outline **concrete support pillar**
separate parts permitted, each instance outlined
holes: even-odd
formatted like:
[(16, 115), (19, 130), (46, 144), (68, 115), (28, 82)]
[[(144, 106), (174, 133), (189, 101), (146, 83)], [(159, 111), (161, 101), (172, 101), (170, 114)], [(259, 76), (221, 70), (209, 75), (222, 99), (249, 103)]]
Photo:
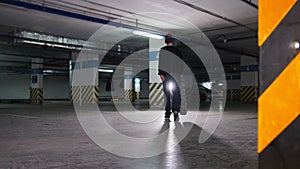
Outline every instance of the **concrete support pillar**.
[(260, 48), (259, 69), (259, 92), (260, 94), (258, 104), (258, 137), (259, 169), (298, 169), (300, 166), (300, 139), (299, 135), (300, 131), (300, 75), (300, 59), (299, 46), (295, 45), (295, 41), (300, 41), (300, 1), (294, 0), (277, 1), (275, 4), (273, 0), (261, 0), (259, 3), (259, 44)]
[(243, 101), (257, 101), (258, 95), (258, 63), (257, 58), (246, 56), (241, 56), (241, 68), (240, 66), (241, 74), (241, 81), (240, 96), (240, 100)]
[(42, 104), (43, 102), (43, 59), (35, 58), (33, 59), (32, 60), (31, 66), (32, 70), (31, 80), (30, 97), (30, 102), (33, 104)]
[(133, 76), (132, 67), (125, 67), (124, 70), (124, 99), (126, 100), (135, 101), (133, 86), (132, 80), (133, 82)]
[(163, 106), (164, 104), (164, 100), (163, 85), (162, 85), (160, 77), (158, 75), (158, 69), (159, 55), (159, 51), (161, 47), (165, 46), (163, 38), (162, 40), (157, 39), (149, 38), (149, 102), (150, 106)]
[(139, 78), (135, 78), (134, 81), (134, 90), (135, 94), (134, 97), (135, 95), (135, 100), (139, 100), (140, 99), (141, 85), (141, 79)]
[(99, 85), (98, 87), (99, 81), (98, 69), (99, 65), (99, 58), (97, 53), (92, 53), (89, 51), (85, 51), (87, 52), (83, 52), (77, 57), (78, 54), (74, 53), (72, 56), (72, 61), (71, 76), (70, 81), (71, 79), (71, 92), (72, 102), (75, 103), (82, 105), (82, 104), (93, 103), (97, 103), (99, 100)]
[(240, 96), (241, 80), (241, 74), (239, 73), (231, 73), (226, 75), (227, 84), (226, 99), (227, 100), (235, 101), (239, 101), (240, 100)]

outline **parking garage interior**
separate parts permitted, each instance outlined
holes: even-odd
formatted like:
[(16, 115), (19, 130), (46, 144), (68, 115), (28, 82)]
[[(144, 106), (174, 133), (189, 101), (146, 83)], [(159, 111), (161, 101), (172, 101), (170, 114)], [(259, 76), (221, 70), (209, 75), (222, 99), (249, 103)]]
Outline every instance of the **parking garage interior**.
[[(164, 1), (148, 0), (111, 1), (107, 0), (0, 0), (0, 97), (0, 168), (74, 168), (175, 169), (245, 169), (298, 168), (299, 164), (296, 159), (298, 154), (299, 137), (294, 135), (299, 129), (298, 99), (290, 100), (298, 92), (278, 95), (278, 92), (283, 85), (283, 81), (291, 81), (292, 90), (298, 91), (298, 77), (293, 76), (288, 72), (299, 71), (289, 65), (297, 64), (299, 43), (298, 0), (273, 6), (256, 0), (168, 0)], [(170, 58), (170, 65), (184, 65), (185, 69), (179, 79), (181, 98), (181, 109), (179, 122), (172, 117), (167, 122), (164, 118), (165, 97), (162, 82), (158, 75), (159, 50), (166, 45), (163, 38), (170, 33), (175, 39), (174, 45), (182, 52), (182, 59)], [(280, 115), (279, 111), (295, 112), (293, 115)], [(271, 21), (267, 21), (268, 17), (275, 18), (274, 25), (271, 30)], [(276, 18), (274, 12), (283, 10), (281, 17)], [(290, 45), (285, 46), (280, 41)], [(289, 87), (282, 87), (287, 91)]]

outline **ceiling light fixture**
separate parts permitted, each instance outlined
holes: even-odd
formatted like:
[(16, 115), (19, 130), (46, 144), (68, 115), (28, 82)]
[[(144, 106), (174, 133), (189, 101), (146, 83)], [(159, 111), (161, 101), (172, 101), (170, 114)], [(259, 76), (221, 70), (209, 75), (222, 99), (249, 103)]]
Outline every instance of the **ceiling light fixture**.
[(114, 70), (106, 69), (98, 69), (99, 73), (100, 72), (112, 73), (113, 71)]
[(138, 31), (136, 30), (132, 32), (134, 33), (132, 34), (134, 34), (147, 37), (152, 38), (159, 39), (163, 39), (163, 36), (159, 35), (146, 32), (142, 31)]

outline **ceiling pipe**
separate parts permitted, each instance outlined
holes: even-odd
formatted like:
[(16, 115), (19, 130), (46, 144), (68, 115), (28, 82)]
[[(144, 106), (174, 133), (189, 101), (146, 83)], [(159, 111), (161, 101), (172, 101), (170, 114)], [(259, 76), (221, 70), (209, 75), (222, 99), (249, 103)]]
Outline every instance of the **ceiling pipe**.
[[(88, 13), (102, 16), (98, 13), (90, 12), (90, 11), (94, 11), (106, 14), (108, 14), (103, 17), (106, 17), (110, 19), (116, 19), (120, 18), (121, 16), (122, 20), (124, 18), (134, 20), (134, 18), (131, 18), (124, 16), (118, 14), (112, 13), (105, 11), (94, 8), (92, 8), (81, 5), (69, 2), (66, 2), (62, 0), (55, 0), (58, 2), (65, 4), (71, 5), (76, 7), (83, 8), (90, 10), (89, 12)], [(78, 10), (80, 9), (72, 8), (67, 6), (63, 6), (63, 7), (67, 9), (68, 8), (75, 9), (73, 10)], [(56, 6), (54, 5), (59, 6), (57, 5), (59, 4), (51, 3), (53, 2), (48, 2), (46, 3)], [(106, 16), (108, 15), (112, 15), (116, 17), (118, 17), (118, 18), (114, 18), (110, 16)], [(86, 14), (86, 11), (80, 10), (81, 12), (85, 12)], [(60, 6), (61, 6), (63, 5), (59, 5)]]
[(258, 9), (258, 5), (256, 5), (256, 4), (251, 2), (251, 0), (240, 0), (255, 8)]
[[(97, 47), (81, 46), (83, 45), (68, 44), (64, 43), (54, 42), (42, 40), (33, 39), (29, 38), (20, 37), (16, 36), (6, 35), (0, 34), (0, 37), (10, 38), (14, 38), (17, 39), (30, 41), (35, 42), (45, 43), (59, 45), (63, 45), (75, 47), (87, 49), (99, 50), (103, 51), (107, 51), (107, 49), (105, 49)], [(121, 51), (113, 50), (109, 50), (110, 52), (126, 54), (132, 54), (131, 52)], [(65, 49), (67, 50), (76, 50), (74, 49)], [(64, 49), (66, 48), (62, 48)]]
[(258, 32), (256, 30), (246, 25), (244, 25), (233, 20), (229, 19), (224, 16), (222, 16), (216, 13), (212, 12), (200, 7), (187, 2), (182, 0), (172, 0), (174, 1), (181, 4), (189, 7), (199, 11), (215, 17), (226, 21), (247, 29), (254, 32)]
[(106, 5), (105, 5), (95, 2), (87, 0), (81, 0), (81, 1), (90, 3), (91, 4), (100, 6), (104, 7), (118, 11), (119, 11), (130, 14), (136, 14), (136, 13), (122, 9), (113, 7)]

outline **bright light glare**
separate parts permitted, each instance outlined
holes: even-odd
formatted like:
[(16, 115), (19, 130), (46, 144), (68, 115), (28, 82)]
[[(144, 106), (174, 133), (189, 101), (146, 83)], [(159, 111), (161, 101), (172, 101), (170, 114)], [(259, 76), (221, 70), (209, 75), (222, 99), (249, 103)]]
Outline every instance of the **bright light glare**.
[(159, 39), (163, 39), (163, 36), (158, 35), (146, 32), (140, 31), (135, 31), (137, 30), (133, 31), (133, 35), (134, 34), (147, 37), (152, 38)]
[(212, 82), (205, 82), (200, 84), (210, 90), (212, 89)]
[(41, 42), (37, 42), (25, 40), (24, 39), (23, 43), (26, 43), (40, 45), (45, 45), (45, 43)]
[(140, 79), (139, 78), (135, 78), (135, 83), (139, 83), (138, 84), (140, 83)]
[(295, 43), (294, 41), (294, 47), (295, 49), (299, 49), (300, 45), (300, 44), (297, 40)]
[(43, 73), (53, 73), (55, 71), (51, 70), (43, 70)]
[(112, 73), (113, 71), (114, 70), (104, 69), (98, 69), (99, 72), (103, 72)]
[(174, 87), (173, 83), (171, 81), (168, 85), (169, 90), (172, 91)]

